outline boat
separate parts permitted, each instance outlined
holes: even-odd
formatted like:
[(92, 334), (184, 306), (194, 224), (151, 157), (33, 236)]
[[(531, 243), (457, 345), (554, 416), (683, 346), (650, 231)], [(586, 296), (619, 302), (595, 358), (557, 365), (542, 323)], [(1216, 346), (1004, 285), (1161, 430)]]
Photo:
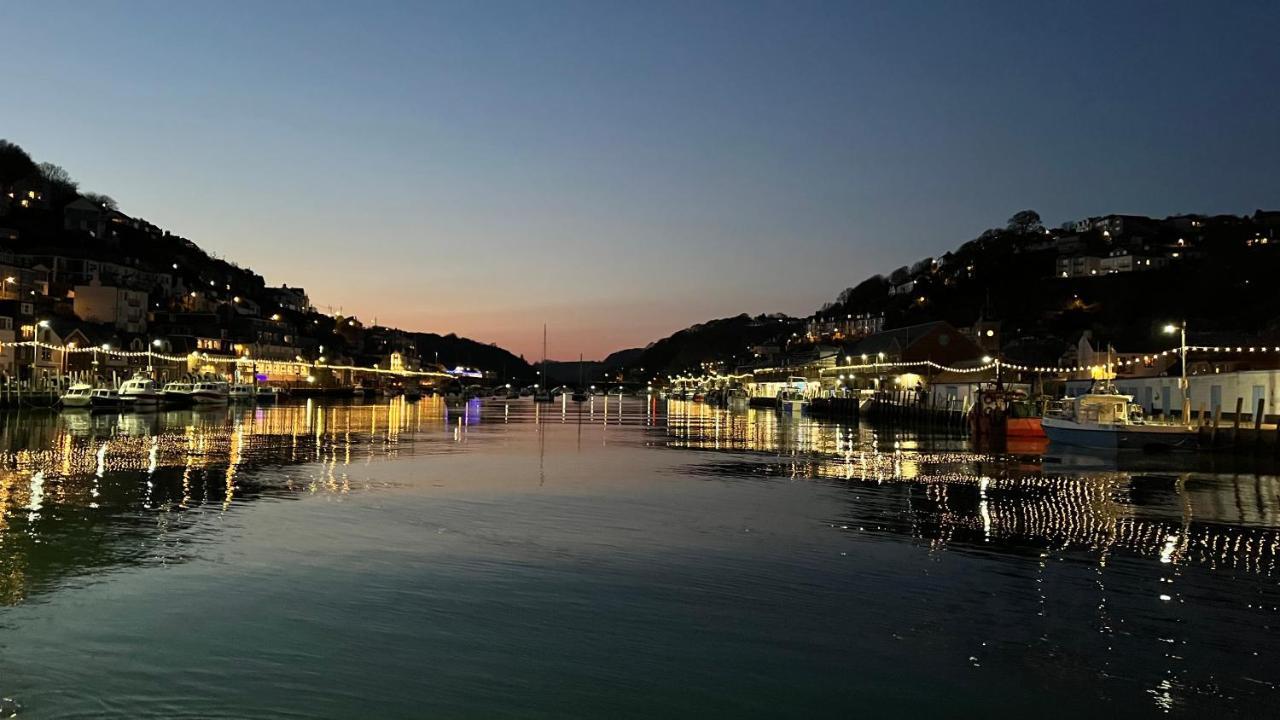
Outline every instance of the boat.
[(1045, 439), (1041, 423), (1041, 405), (1029, 397), (1025, 391), (1009, 387), (997, 382), (989, 386), (980, 388), (967, 418), (972, 436), (998, 440), (1005, 438), (1028, 439)]
[(118, 397), (121, 404), (127, 407), (138, 408), (146, 408), (158, 406), (164, 397), (162, 390), (153, 378), (143, 374), (138, 374), (120, 386)]
[(383, 387), (383, 393), (384, 397), (396, 397), (402, 395), (404, 391), (403, 387), (395, 383), (389, 383)]
[(91, 394), (94, 388), (90, 385), (85, 383), (75, 383), (68, 388), (60, 397), (60, 403), (65, 408), (82, 408), (89, 407), (91, 403)]
[(579, 381), (578, 386), (571, 391), (571, 399), (575, 402), (584, 402), (588, 400), (589, 396), (588, 392), (583, 387), (585, 383), (583, 375), (583, 357), (580, 353), (579, 364)]
[(251, 401), (255, 398), (256, 392), (255, 386), (251, 384), (238, 383), (230, 386), (228, 393), (228, 397), (231, 401), (240, 402), (247, 402)]
[(808, 400), (801, 390), (807, 382), (804, 377), (790, 377), (786, 386), (779, 390), (776, 396), (777, 405), (778, 409), (784, 412), (797, 414), (801, 413), (808, 404)]
[(552, 392), (548, 387), (547, 376), (546, 372), (547, 364), (546, 356), (547, 352), (547, 343), (546, 326), (544, 323), (543, 353), (542, 362), (539, 370), (540, 376), (540, 383), (533, 385), (533, 393), (534, 401), (541, 403), (552, 402), (553, 398)]
[(441, 395), (447, 407), (459, 407), (466, 404), (467, 398), (467, 394), (464, 387), (456, 381), (452, 381), (443, 388)]
[(740, 410), (748, 407), (750, 398), (746, 390), (740, 387), (733, 387), (725, 390), (723, 395), (724, 401), (724, 406), (732, 410)]
[(1006, 437), (1011, 438), (1044, 439), (1046, 435), (1042, 425), (1042, 413), (1039, 404), (1031, 399), (1014, 400), (1009, 404), (1008, 413), (1006, 417)]
[(229, 398), (229, 387), (226, 382), (205, 380), (197, 382), (192, 386), (190, 396), (193, 403), (199, 405), (215, 405), (227, 403)]
[(121, 399), (116, 390), (109, 388), (94, 388), (90, 394), (90, 406), (93, 408), (112, 408), (119, 407), (121, 403)]
[(276, 386), (264, 385), (258, 385), (255, 391), (255, 400), (258, 402), (276, 402), (284, 395), (284, 391), (280, 388)]
[(1195, 448), (1198, 444), (1198, 430), (1186, 425), (1146, 423), (1142, 416), (1140, 407), (1132, 402), (1133, 398), (1105, 388), (1098, 392), (1092, 392), (1068, 399), (1041, 419), (1041, 427), (1052, 444), (1112, 450), (1159, 448)]
[(799, 414), (803, 412), (804, 408), (808, 405), (808, 401), (799, 389), (792, 387), (788, 387), (780, 390), (776, 393), (777, 406), (779, 410), (786, 413)]
[(876, 400), (876, 392), (874, 389), (866, 388), (858, 390), (857, 398), (858, 406), (858, 411), (860, 415), (867, 413)]
[(422, 397), (422, 392), (421, 383), (414, 381), (416, 382), (408, 382), (403, 384), (403, 392), (404, 398), (408, 401), (416, 401)]
[(175, 381), (166, 384), (163, 388), (163, 398), (167, 403), (174, 404), (189, 404), (193, 402), (192, 396), (193, 384), (189, 382)]

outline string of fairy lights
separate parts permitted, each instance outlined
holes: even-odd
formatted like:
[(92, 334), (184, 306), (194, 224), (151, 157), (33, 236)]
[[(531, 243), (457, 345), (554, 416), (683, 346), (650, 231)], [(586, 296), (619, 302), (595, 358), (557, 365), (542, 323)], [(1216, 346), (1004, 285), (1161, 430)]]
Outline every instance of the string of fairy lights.
[(178, 363), (196, 360), (203, 363), (216, 365), (294, 367), (299, 374), (311, 373), (321, 369), (344, 371), (355, 371), (404, 377), (441, 378), (453, 378), (452, 373), (436, 371), (399, 370), (338, 364), (331, 364), (318, 361), (293, 360), (257, 359), (244, 356), (227, 356), (196, 352), (185, 355), (175, 355), (146, 350), (126, 350), (114, 349), (107, 346), (63, 346), (32, 340), (0, 343), (0, 351), (12, 347), (29, 347), (69, 354), (90, 353), (120, 358), (147, 358), (151, 361)]
[[(1068, 374), (1110, 370), (1154, 363), (1157, 359), (1181, 355), (1183, 348), (1171, 348), (1160, 352), (1113, 359), (1108, 362), (1070, 366), (1054, 365), (1025, 365), (987, 356), (980, 359), (979, 364), (965, 367), (950, 366), (929, 360), (915, 361), (899, 361), (881, 360), (842, 364), (818, 369), (819, 377), (832, 373), (850, 374), (862, 371), (881, 372), (897, 370), (931, 370), (959, 375), (987, 373), (999, 369), (1021, 372)], [(669, 376), (670, 380), (677, 383), (700, 382), (708, 379), (733, 381), (765, 374), (772, 374), (803, 369), (796, 367), (758, 368), (736, 375), (714, 373), (709, 376), (685, 375)], [(1280, 354), (1280, 346), (1223, 346), (1189, 345), (1185, 347), (1185, 353), (1242, 354)]]

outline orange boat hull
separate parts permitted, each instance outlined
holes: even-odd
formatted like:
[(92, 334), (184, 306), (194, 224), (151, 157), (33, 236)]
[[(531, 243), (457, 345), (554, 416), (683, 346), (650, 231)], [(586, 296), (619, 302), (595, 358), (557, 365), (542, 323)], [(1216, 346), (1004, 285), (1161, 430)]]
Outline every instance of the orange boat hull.
[(1040, 418), (1036, 417), (1034, 418), (1008, 418), (1006, 421), (1006, 437), (1029, 438), (1045, 438), (1046, 435), (1041, 425)]

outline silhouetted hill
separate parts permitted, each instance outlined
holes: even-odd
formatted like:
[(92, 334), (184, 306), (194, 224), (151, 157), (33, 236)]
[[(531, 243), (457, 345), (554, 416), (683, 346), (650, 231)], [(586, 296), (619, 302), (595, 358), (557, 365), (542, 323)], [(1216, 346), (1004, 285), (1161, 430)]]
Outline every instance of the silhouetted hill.
[(738, 316), (708, 321), (679, 331), (648, 346), (626, 366), (628, 376), (657, 376), (697, 368), (703, 362), (722, 361), (733, 364), (747, 361), (752, 355), (750, 348), (799, 331), (803, 326), (802, 320), (783, 315), (762, 315), (754, 317), (744, 314)]
[(646, 348), (632, 348), (613, 352), (604, 359), (603, 365), (606, 370), (617, 370), (628, 366), (644, 354)]
[(485, 369), (496, 373), (499, 378), (505, 379), (532, 380), (534, 376), (533, 368), (522, 358), (495, 344), (487, 344), (453, 334), (418, 333), (412, 333), (421, 359), (425, 362), (435, 362), (438, 356), (440, 362), (451, 368), (458, 365)]
[[(82, 191), (66, 170), (48, 163), (35, 163), (21, 147), (0, 139), (0, 248), (6, 262), (20, 263), (19, 268), (49, 273), (48, 295), (35, 298), (41, 313), (68, 316), (73, 287), (96, 280), (147, 293), (148, 330), (156, 337), (193, 336), (197, 329), (223, 345), (205, 348), (226, 353), (235, 348), (262, 347), (283, 357), (359, 358), (362, 363), (386, 363), (387, 355), (398, 352), (411, 368), (415, 351), (422, 364), (462, 365), (482, 369), (504, 378), (533, 378), (532, 368), (521, 358), (497, 346), (455, 336), (378, 327), (365, 328), (354, 318), (315, 311), (300, 288), (270, 288), (260, 274), (203, 249), (194, 242), (157, 226), (136, 215), (125, 215), (110, 196)], [(305, 252), (299, 256), (300, 267), (306, 264)]]
[(830, 323), (861, 314), (883, 315), (886, 329), (942, 319), (963, 328), (982, 320), (999, 322), (1006, 345), (1021, 346), (1032, 357), (1046, 357), (1087, 330), (1106, 337), (1124, 338), (1128, 348), (1167, 345), (1167, 338), (1155, 341), (1161, 327), (1172, 321), (1186, 321), (1192, 333), (1221, 332), (1263, 337), (1280, 331), (1280, 298), (1272, 286), (1280, 265), (1277, 213), (1258, 211), (1251, 216), (1181, 215), (1163, 219), (1113, 215), (1071, 223), (1071, 227), (1052, 231), (1036, 226), (994, 229), (946, 254), (897, 269), (888, 276), (873, 276), (850, 288), (816, 313), (816, 319)]

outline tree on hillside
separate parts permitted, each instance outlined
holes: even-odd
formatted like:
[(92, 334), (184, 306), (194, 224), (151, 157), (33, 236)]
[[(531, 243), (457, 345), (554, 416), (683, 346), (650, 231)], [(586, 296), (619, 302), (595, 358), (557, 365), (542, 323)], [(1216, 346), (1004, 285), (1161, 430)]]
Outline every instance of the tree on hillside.
[(0, 139), (0, 185), (6, 185), (36, 173), (38, 169), (35, 163), (25, 151), (16, 144), (4, 139)]
[(78, 184), (64, 168), (53, 163), (45, 162), (39, 164), (39, 172), (49, 187), (50, 200), (56, 207), (72, 200), (78, 196)]
[(1026, 234), (1043, 231), (1043, 227), (1040, 215), (1036, 211), (1028, 209), (1016, 213), (1008, 220), (1007, 229), (1011, 232), (1022, 234)]
[(848, 288), (841, 293), (836, 303), (847, 311), (863, 311), (875, 309), (887, 297), (889, 282), (883, 275), (875, 275), (863, 281), (854, 287)]
[(924, 274), (932, 269), (933, 265), (933, 257), (927, 257), (912, 265), (911, 268), (910, 273), (912, 277), (917, 277)]
[(118, 210), (118, 203), (111, 197), (107, 195), (93, 192), (83, 192), (81, 197), (99, 206), (112, 210)]
[(38, 165), (41, 174), (45, 180), (51, 184), (55, 184), (77, 188), (78, 184), (65, 169), (58, 165), (48, 162), (43, 162)]

